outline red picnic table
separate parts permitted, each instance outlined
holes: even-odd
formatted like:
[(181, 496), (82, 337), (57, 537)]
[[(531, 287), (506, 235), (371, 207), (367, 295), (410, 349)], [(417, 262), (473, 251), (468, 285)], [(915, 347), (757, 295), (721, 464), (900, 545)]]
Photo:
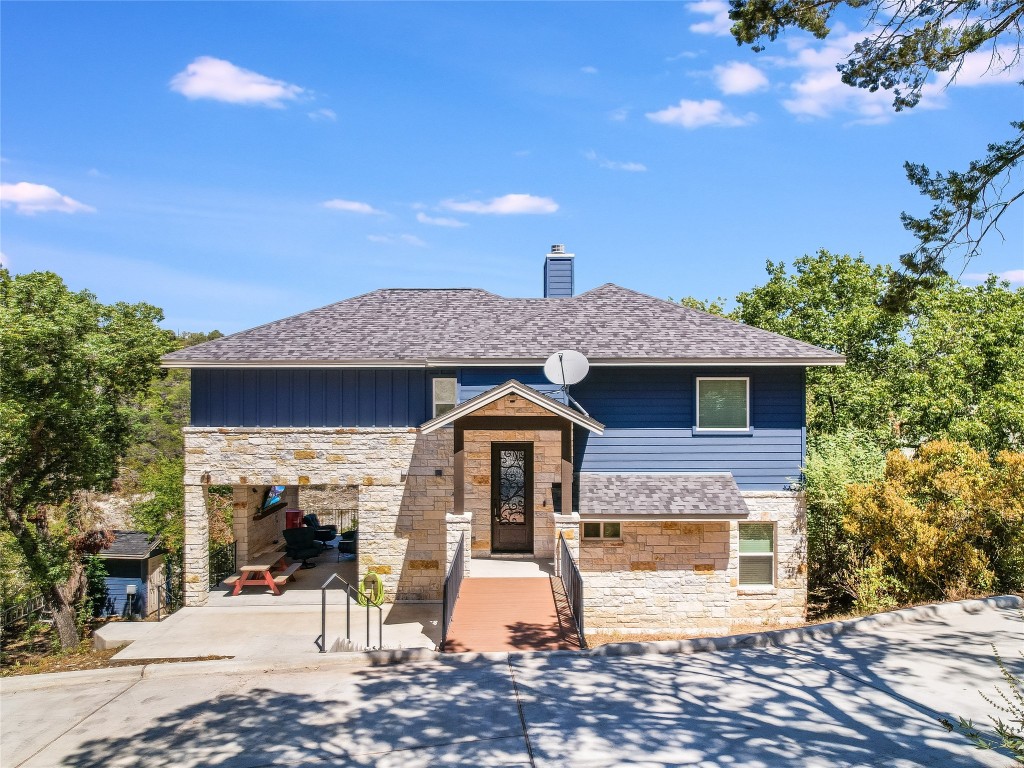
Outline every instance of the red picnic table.
[[(228, 585), (234, 583), (233, 596), (238, 595), (244, 586), (258, 586), (269, 587), (274, 595), (280, 595), (279, 585), (284, 585), (301, 566), (301, 561), (285, 567), (283, 563), (285, 555), (283, 551), (273, 551), (264, 554), (240, 567), (240, 573), (226, 579), (224, 583)], [(283, 567), (275, 576), (274, 569), (279, 566)]]

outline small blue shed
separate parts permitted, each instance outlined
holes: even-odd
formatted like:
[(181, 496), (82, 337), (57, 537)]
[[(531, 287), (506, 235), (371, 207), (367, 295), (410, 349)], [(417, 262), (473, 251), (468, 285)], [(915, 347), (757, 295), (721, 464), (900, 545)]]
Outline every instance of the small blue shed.
[(157, 588), (162, 585), (165, 577), (165, 550), (161, 545), (160, 537), (143, 532), (125, 531), (115, 531), (113, 543), (96, 554), (104, 563), (107, 574), (105, 581), (107, 594), (105, 602), (99, 612), (99, 616), (118, 616), (126, 618), (145, 618), (150, 612), (150, 605), (155, 611), (158, 599)]

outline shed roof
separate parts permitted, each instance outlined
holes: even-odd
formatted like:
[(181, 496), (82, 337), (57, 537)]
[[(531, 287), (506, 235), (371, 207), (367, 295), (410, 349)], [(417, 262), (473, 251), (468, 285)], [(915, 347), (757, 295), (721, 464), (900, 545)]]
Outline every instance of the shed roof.
[(115, 538), (111, 545), (97, 553), (100, 557), (108, 559), (121, 559), (144, 560), (162, 552), (160, 537), (143, 532), (127, 531), (114, 531)]
[(844, 356), (803, 342), (686, 307), (609, 283), (571, 298), (505, 298), (480, 289), (382, 289), (165, 355), (162, 363), (168, 367), (281, 366), (402, 366), (507, 365), (540, 364), (558, 349), (574, 349), (587, 355), (593, 365), (767, 364), (824, 365), (843, 364)]
[(581, 520), (677, 520), (708, 521), (745, 519), (749, 512), (732, 475), (727, 473), (604, 473), (582, 472), (579, 476), (579, 511)]

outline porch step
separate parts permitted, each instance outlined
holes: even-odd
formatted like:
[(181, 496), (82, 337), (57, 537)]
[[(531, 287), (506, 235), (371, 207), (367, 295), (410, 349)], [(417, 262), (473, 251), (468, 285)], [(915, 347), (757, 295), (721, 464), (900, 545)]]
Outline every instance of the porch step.
[(547, 578), (485, 578), (471, 577), (464, 580), (456, 603), (445, 649), (447, 652), (578, 649), (571, 617), (560, 614), (555, 601), (551, 580)]

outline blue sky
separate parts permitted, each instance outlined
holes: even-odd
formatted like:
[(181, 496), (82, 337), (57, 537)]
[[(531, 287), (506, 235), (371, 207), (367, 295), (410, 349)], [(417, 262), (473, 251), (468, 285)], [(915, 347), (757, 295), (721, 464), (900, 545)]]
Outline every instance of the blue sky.
[[(1020, 71), (984, 77), (978, 60), (948, 89), (930, 85), (921, 107), (897, 116), (886, 97), (842, 86), (833, 67), (861, 36), (842, 27), (825, 42), (792, 33), (760, 54), (738, 47), (727, 33), (726, 3), (354, 3), (1, 3), (2, 260), (15, 272), (52, 269), (76, 289), (89, 288), (105, 302), (145, 300), (164, 308), (167, 328), (231, 332), (381, 287), (477, 286), (508, 296), (539, 296), (543, 256), (553, 242), (576, 254), (578, 291), (611, 281), (661, 297), (730, 297), (763, 281), (765, 259), (787, 261), (822, 248), (891, 263), (913, 243), (898, 221), (901, 209), (922, 215), (929, 206), (906, 181), (901, 164), (908, 159), (939, 169), (960, 168), (983, 153), (986, 142), (1010, 136), (1009, 121), (1021, 118)], [(1024, 281), (1024, 218), (1019, 205), (963, 278), (991, 271)]]

